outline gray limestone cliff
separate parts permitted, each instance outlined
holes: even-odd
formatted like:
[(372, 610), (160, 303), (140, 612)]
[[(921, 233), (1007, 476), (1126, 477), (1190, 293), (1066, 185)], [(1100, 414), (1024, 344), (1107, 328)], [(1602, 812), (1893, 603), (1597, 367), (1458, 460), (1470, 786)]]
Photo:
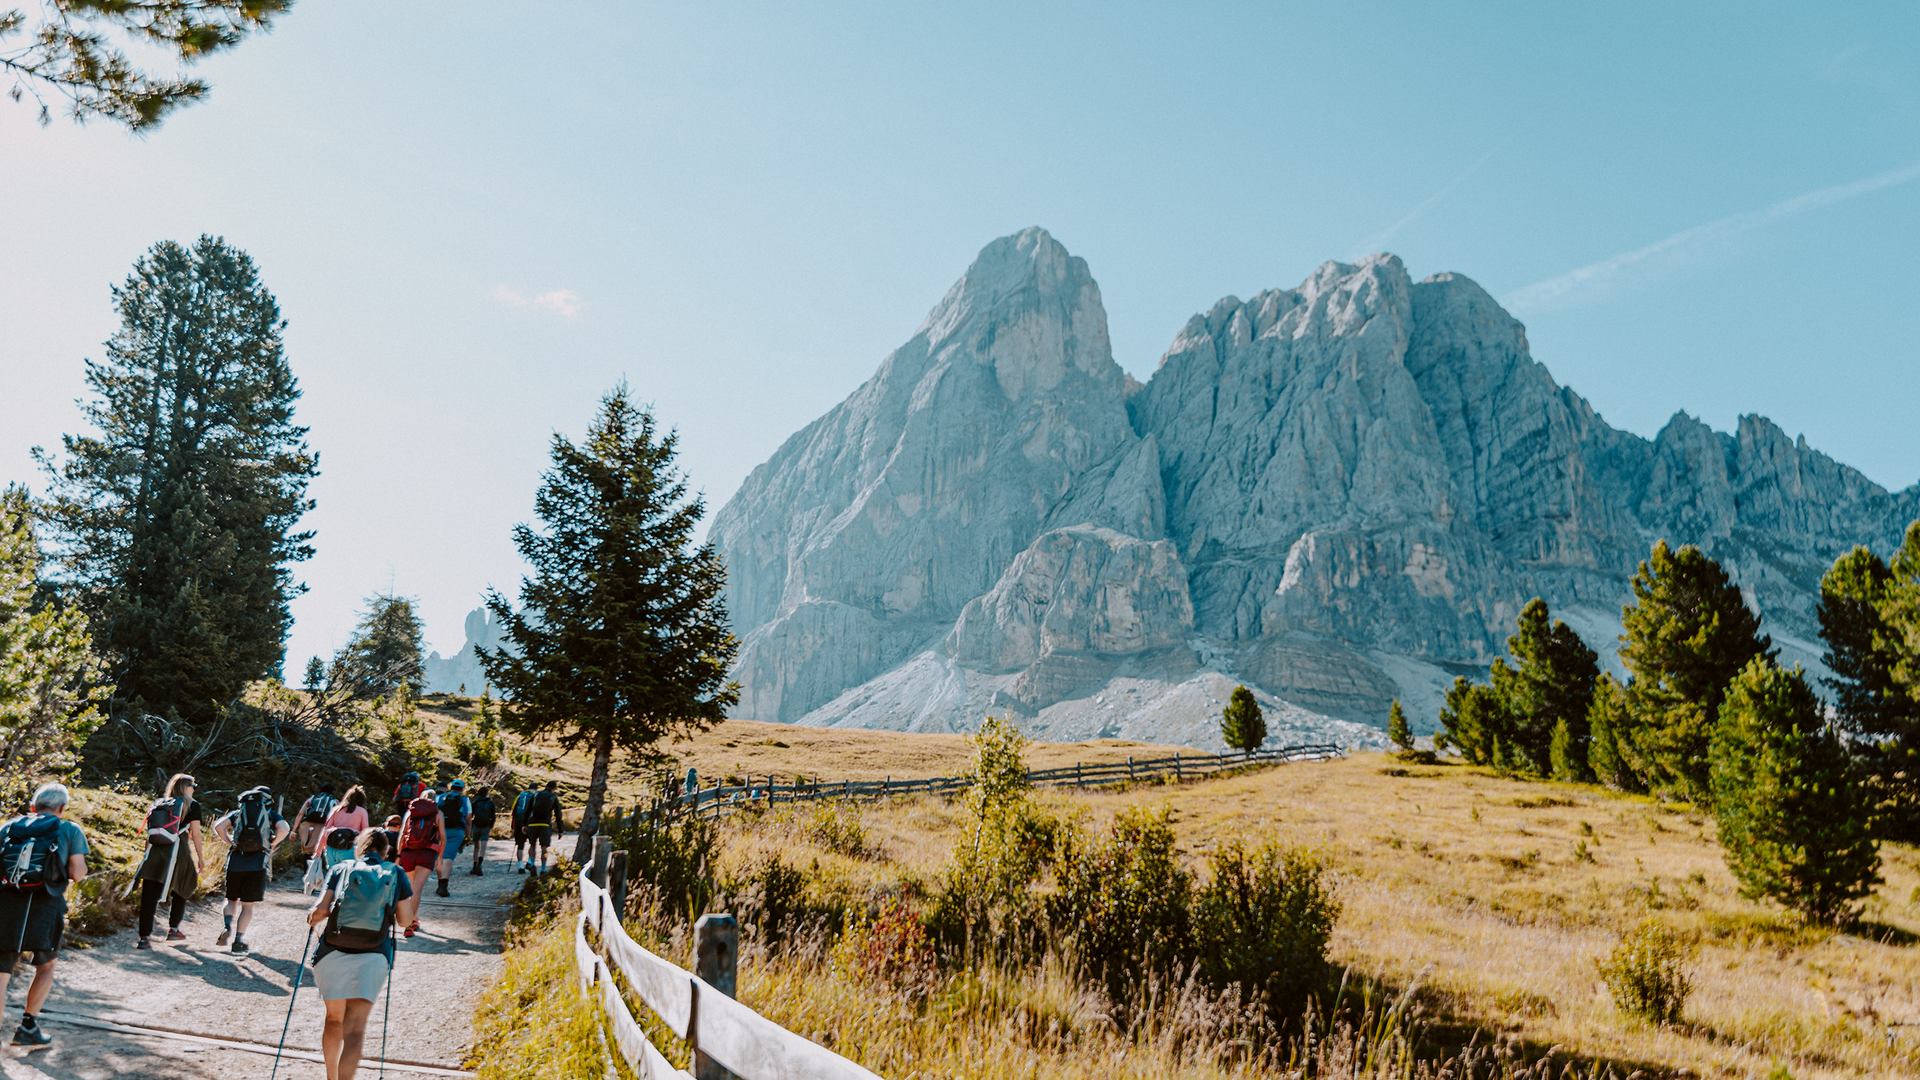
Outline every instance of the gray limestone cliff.
[(1541, 595), (1596, 647), (1611, 653), (1630, 574), (1654, 539), (1700, 544), (1730, 567), (1790, 658), (1817, 664), (1816, 583), (1831, 559), (1858, 542), (1886, 550), (1920, 510), (1920, 485), (1892, 494), (1754, 416), (1729, 436), (1678, 413), (1653, 441), (1614, 429), (1530, 356), (1524, 328), (1471, 280), (1449, 273), (1414, 283), (1396, 256), (1326, 264), (1298, 288), (1223, 300), (1182, 329), (1145, 386), (1130, 380), (1112, 360), (1099, 293), (1086, 265), (1037, 227), (991, 243), (910, 340), (846, 401), (787, 441), (716, 515), (712, 535), (729, 564), (728, 603), (742, 635), (739, 717), (926, 730), (965, 729), (987, 712), (1012, 714), (1048, 738), (1111, 734), (1214, 744), (1218, 699), (1237, 681), (1257, 686), (1278, 714), (1277, 737), (1318, 733), (1365, 742), (1396, 695), (1431, 729), (1440, 689), (1456, 673), (1485, 672), (1527, 599)]

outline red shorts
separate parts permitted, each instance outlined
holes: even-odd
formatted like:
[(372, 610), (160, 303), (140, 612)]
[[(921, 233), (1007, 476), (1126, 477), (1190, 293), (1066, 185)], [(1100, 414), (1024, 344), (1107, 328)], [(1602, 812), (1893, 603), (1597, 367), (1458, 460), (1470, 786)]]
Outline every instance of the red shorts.
[(403, 872), (424, 868), (431, 870), (439, 860), (439, 853), (431, 849), (402, 851), (398, 863)]

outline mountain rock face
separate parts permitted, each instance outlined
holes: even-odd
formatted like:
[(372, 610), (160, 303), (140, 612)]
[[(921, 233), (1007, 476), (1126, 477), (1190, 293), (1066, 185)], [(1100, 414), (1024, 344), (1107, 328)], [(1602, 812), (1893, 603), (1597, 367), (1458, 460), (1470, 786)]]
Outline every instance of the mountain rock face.
[(500, 648), (502, 640), (498, 622), (494, 621), (488, 609), (482, 605), (468, 613), (464, 621), (465, 641), (461, 649), (451, 656), (443, 658), (436, 650), (423, 660), (423, 689), (427, 692), (455, 692), (478, 693), (489, 683), (478, 661), (477, 648)]
[(1788, 658), (1817, 666), (1816, 584), (1831, 559), (1859, 542), (1885, 551), (1920, 510), (1920, 484), (1894, 495), (1754, 416), (1728, 436), (1679, 413), (1652, 442), (1614, 429), (1530, 357), (1524, 327), (1468, 278), (1442, 273), (1415, 284), (1394, 255), (1325, 265), (1298, 288), (1223, 300), (1186, 324), (1144, 387), (1112, 361), (1099, 293), (1086, 265), (1037, 227), (991, 243), (910, 340), (846, 401), (789, 439), (715, 516), (712, 535), (729, 564), (728, 603), (741, 633), (739, 716), (758, 720), (964, 731), (988, 713), (1012, 715), (1046, 738), (1115, 736), (1218, 745), (1217, 710), (1236, 682), (1258, 688), (1280, 737), (1373, 741), (1394, 696), (1431, 730), (1441, 691), (1456, 673), (1485, 673), (1525, 602), (1536, 594), (1609, 657), (1633, 570), (1655, 538), (1701, 545), (1734, 572)]

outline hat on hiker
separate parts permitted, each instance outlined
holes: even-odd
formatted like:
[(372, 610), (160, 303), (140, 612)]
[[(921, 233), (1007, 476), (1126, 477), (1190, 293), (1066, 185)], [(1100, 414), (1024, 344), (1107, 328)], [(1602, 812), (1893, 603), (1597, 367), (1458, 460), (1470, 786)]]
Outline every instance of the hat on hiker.
[(416, 781), (420, 779), (419, 773), (415, 771), (409, 771), (403, 775), (403, 780)]
[(451, 788), (455, 790), (464, 790), (465, 786), (464, 780), (456, 777), (451, 784)]

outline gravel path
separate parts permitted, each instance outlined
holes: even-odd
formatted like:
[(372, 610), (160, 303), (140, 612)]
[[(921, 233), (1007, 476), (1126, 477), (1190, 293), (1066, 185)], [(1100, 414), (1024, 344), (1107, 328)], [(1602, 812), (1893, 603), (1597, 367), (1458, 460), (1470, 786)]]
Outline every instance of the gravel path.
[[(213, 943), (222, 926), (220, 899), (191, 905), (183, 928), (188, 941), (137, 952), (135, 932), (129, 928), (89, 949), (63, 951), (46, 1012), (275, 1046), (288, 1015), (289, 991), (307, 939), (303, 916), (312, 900), (301, 893), (297, 875), (287, 872), (270, 885), (246, 935), (252, 952), (240, 957)], [(388, 1060), (459, 1070), (471, 1041), (471, 1025), (477, 998), (498, 976), (506, 900), (526, 879), (512, 872), (510, 844), (494, 840), (483, 877), (468, 876), (469, 856), (450, 879), (451, 899), (439, 900), (430, 876), (416, 938), (398, 941), (386, 1052)], [(45, 1050), (0, 1049), (0, 1074), (11, 1080), (92, 1080), (118, 1076), (219, 1080), (268, 1076), (272, 1057), (158, 1037), (93, 1030), (56, 1020), (48, 1025), (56, 1044)], [(307, 969), (285, 1041), (289, 1049), (318, 1050), (324, 1010)], [(21, 968), (9, 988), (4, 1038), (18, 1021), (29, 969)], [(299, 1080), (322, 1080), (318, 1063), (283, 1060), (278, 1075)], [(378, 1054), (384, 1001), (376, 1002), (366, 1048), (369, 1059)], [(389, 1069), (389, 1077), (404, 1078), (424, 1075)], [(362, 1067), (361, 1076), (376, 1075), (377, 1065)]]

